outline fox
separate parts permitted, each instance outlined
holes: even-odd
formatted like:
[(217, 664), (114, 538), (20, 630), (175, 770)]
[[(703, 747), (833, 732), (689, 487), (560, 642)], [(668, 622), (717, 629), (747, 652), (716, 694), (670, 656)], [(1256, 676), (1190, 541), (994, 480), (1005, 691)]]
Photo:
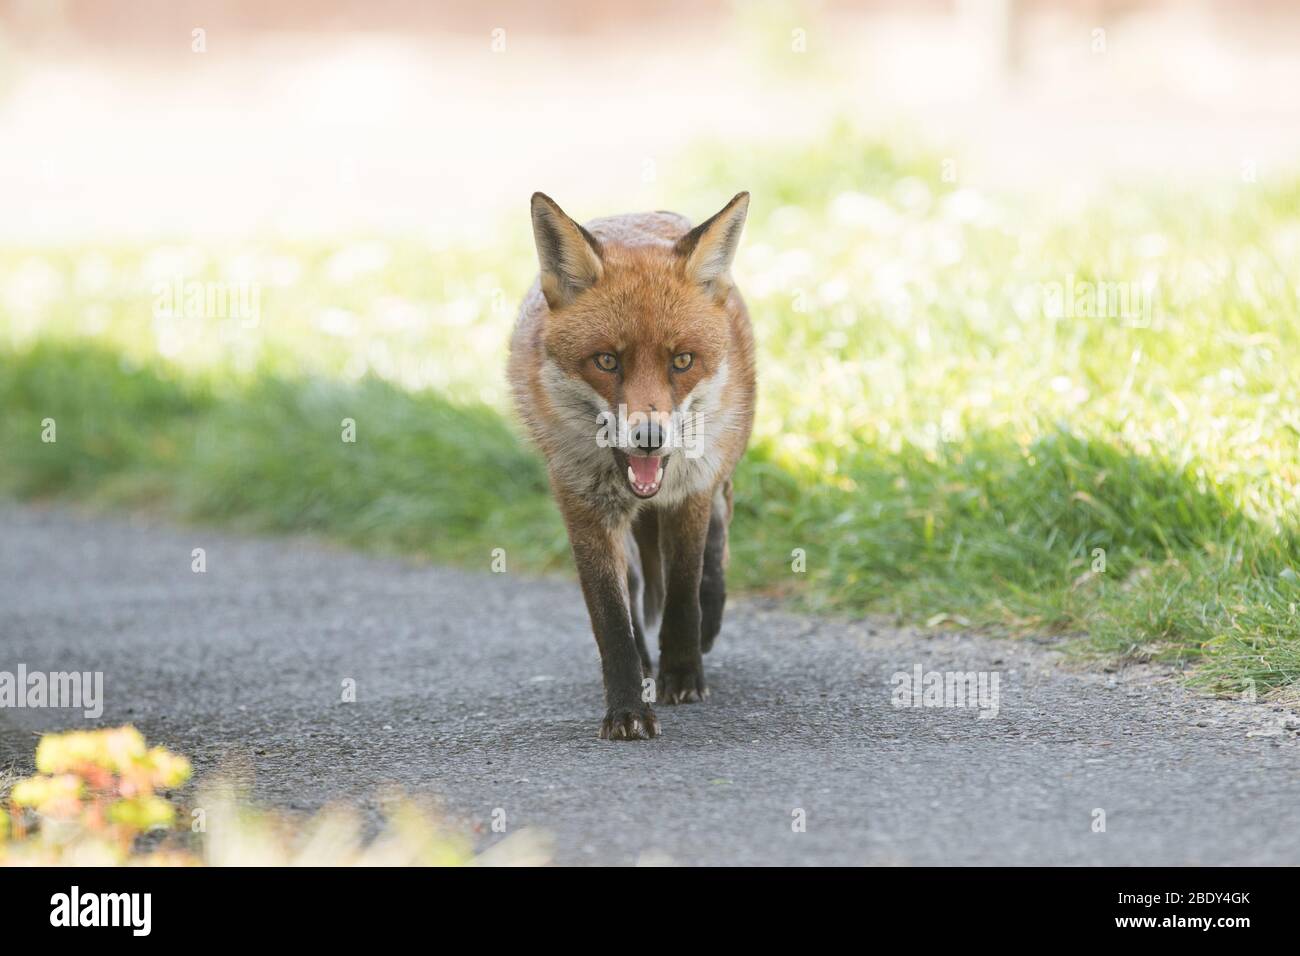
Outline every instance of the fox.
[[(531, 197), (531, 219), (539, 270), (521, 305), (510, 342), (507, 379), (517, 414), (545, 460), (551, 492), (562, 515), (600, 659), (606, 709), (597, 734), (601, 740), (651, 740), (662, 733), (652, 702), (673, 705), (704, 701), (709, 695), (702, 661), (719, 634), (725, 605), (730, 525), (733, 514), (733, 474), (750, 441), (756, 402), (755, 342), (749, 313), (730, 273), (748, 211), (749, 193), (740, 191), (724, 208), (697, 226), (678, 213), (662, 211), (608, 216), (580, 225), (540, 191)], [(646, 635), (658, 624), (659, 670), (655, 678)]]

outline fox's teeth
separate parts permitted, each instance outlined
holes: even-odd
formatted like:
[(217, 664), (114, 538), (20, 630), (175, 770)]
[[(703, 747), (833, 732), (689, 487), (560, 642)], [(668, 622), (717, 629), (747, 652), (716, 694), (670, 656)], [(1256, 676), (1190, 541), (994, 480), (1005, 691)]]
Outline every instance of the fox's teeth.
[(633, 469), (629, 464), (628, 471), (628, 480), (635, 485), (637, 484), (635, 474)]
[(661, 481), (663, 474), (663, 468), (662, 464), (658, 465), (655, 478), (654, 483), (657, 484)]

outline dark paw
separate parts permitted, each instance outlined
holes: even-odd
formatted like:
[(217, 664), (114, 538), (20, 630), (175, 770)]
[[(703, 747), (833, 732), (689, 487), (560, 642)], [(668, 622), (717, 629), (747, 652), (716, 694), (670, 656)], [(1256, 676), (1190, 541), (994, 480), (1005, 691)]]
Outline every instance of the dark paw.
[(603, 719), (599, 733), (600, 739), (617, 740), (646, 740), (658, 736), (660, 732), (659, 723), (653, 711), (647, 705), (636, 708), (611, 708)]
[(673, 704), (699, 702), (708, 698), (709, 692), (705, 682), (702, 666), (698, 665), (693, 667), (673, 668), (662, 668), (656, 684), (657, 700), (662, 703)]

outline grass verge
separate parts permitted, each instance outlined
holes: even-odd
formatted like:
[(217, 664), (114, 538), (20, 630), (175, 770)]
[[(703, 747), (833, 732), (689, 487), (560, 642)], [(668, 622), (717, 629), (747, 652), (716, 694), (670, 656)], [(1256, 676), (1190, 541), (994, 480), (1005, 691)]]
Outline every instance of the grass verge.
[[(753, 444), (738, 474), (732, 579), (741, 587), (779, 592), (814, 610), (893, 612), (909, 620), (1081, 635), (1098, 653), (1195, 661), (1195, 678), (1222, 690), (1281, 687), (1299, 679), (1300, 314), (1294, 277), (1300, 274), (1299, 180), (1182, 195), (1155, 185), (1023, 204), (944, 181), (942, 161), (839, 128), (813, 144), (769, 150), (703, 147), (690, 178), (668, 187), (661, 207), (706, 213), (742, 185), (757, 197), (737, 275), (750, 300), (761, 348), (761, 404)], [(537, 457), (520, 443), (507, 415), (500, 369), (513, 306), (533, 270), (525, 216), (485, 241), (363, 240), (306, 247), (273, 243), (235, 250), (187, 246), (0, 251), (0, 492), (20, 497), (60, 495), (260, 530), (319, 532), (359, 546), (487, 567), (494, 548), (505, 548), (511, 570), (566, 568), (567, 545)], [(256, 328), (214, 317), (158, 314), (158, 282), (179, 274), (219, 286), (250, 276), (263, 295)], [(58, 441), (41, 441), (44, 420), (54, 420)], [(345, 418), (355, 422), (356, 442), (341, 441)]]

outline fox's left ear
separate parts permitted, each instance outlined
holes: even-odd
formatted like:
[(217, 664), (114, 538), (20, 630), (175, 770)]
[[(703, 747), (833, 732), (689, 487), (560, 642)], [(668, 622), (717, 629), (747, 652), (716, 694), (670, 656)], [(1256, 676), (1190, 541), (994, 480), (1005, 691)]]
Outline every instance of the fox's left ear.
[(710, 290), (720, 300), (725, 299), (731, 288), (730, 270), (746, 218), (750, 193), (741, 191), (721, 211), (686, 234), (675, 244), (675, 252), (684, 259), (684, 270), (687, 277)]

